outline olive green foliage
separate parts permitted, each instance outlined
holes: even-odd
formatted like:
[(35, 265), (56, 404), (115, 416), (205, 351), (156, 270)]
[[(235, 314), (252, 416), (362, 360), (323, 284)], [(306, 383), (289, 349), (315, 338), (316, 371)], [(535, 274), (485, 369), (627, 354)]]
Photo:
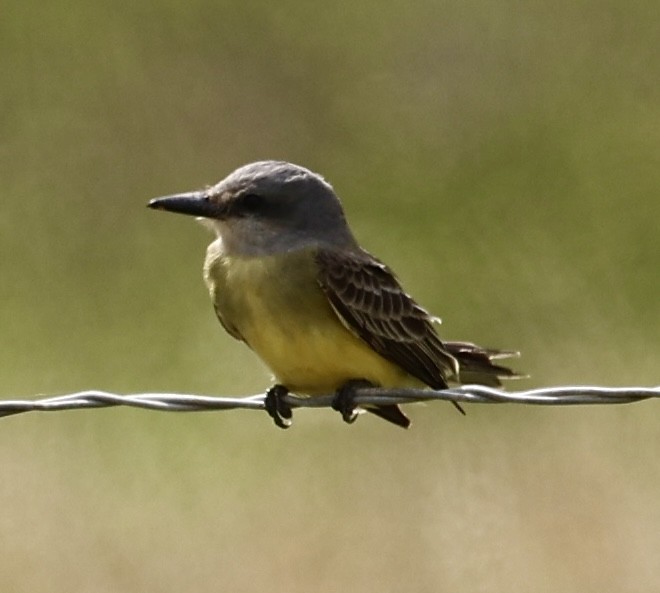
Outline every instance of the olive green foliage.
[[(522, 351), (517, 367), (531, 375), (520, 387), (579, 384), (652, 386), (659, 383), (660, 101), (657, 1), (413, 2), (107, 2), (7, 0), (0, 21), (0, 177), (3, 196), (0, 220), (0, 399), (96, 388), (119, 392), (166, 391), (226, 394), (259, 393), (269, 384), (268, 374), (248, 350), (222, 333), (206, 296), (199, 271), (209, 234), (189, 219), (146, 210), (148, 198), (208, 185), (245, 162), (266, 158), (291, 160), (323, 173), (342, 198), (354, 230), (366, 247), (395, 268), (409, 292), (443, 321), (442, 336)], [(657, 401), (616, 408), (526, 408), (511, 406), (468, 406), (465, 419), (443, 404), (408, 407), (414, 426), (407, 433), (365, 416), (349, 428), (331, 411), (298, 411), (291, 431), (280, 431), (257, 412), (175, 415), (125, 410), (30, 414), (0, 421), (1, 591), (319, 591), (492, 591), (523, 592), (648, 591), (660, 588), (660, 471), (657, 461), (660, 410)]]

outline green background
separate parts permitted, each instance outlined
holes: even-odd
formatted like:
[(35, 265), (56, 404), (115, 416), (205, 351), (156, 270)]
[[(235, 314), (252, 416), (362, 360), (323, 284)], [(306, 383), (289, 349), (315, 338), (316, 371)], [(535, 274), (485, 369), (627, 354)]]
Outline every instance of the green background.
[[(442, 336), (521, 350), (517, 367), (532, 376), (515, 387), (579, 384), (652, 386), (659, 384), (660, 126), (660, 12), (657, 1), (486, 1), (352, 2), (44, 2), (8, 0), (0, 20), (0, 177), (3, 203), (0, 218), (0, 399), (29, 398), (95, 388), (118, 392), (169, 391), (226, 395), (260, 393), (269, 383), (268, 373), (246, 348), (222, 333), (207, 299), (200, 269), (209, 234), (189, 219), (146, 210), (148, 198), (210, 185), (244, 162), (267, 158), (290, 160), (319, 171), (336, 187), (362, 244), (392, 266), (418, 301), (443, 319)], [(261, 413), (171, 414), (125, 409), (20, 415), (0, 421), (0, 591), (170, 591), (381, 591), (634, 592), (660, 588), (660, 403), (652, 401), (623, 407), (468, 406), (465, 419), (446, 404), (408, 407), (414, 426), (406, 433), (369, 416), (348, 427), (330, 410), (299, 411), (293, 429), (281, 432)]]

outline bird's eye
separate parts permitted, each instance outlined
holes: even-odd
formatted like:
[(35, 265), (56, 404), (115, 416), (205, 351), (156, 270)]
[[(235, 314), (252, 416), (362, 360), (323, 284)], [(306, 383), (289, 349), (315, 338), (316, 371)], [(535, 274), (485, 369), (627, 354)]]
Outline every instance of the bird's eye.
[(248, 193), (241, 197), (240, 201), (243, 208), (244, 209), (251, 212), (257, 210), (261, 206), (262, 202), (261, 197), (256, 194)]

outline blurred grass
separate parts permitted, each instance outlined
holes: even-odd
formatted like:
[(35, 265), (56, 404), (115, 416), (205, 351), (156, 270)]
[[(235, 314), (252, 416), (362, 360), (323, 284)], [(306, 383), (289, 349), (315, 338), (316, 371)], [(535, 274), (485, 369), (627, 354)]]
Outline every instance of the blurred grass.
[[(519, 367), (533, 376), (525, 385), (647, 385), (658, 384), (660, 119), (657, 5), (652, 2), (415, 3), (212, 3), (9, 2), (0, 21), (0, 156), (4, 195), (0, 229), (0, 313), (3, 399), (94, 388), (122, 391), (162, 390), (227, 394), (254, 393), (267, 386), (268, 374), (247, 350), (224, 335), (214, 319), (199, 274), (208, 235), (189, 221), (154, 214), (143, 207), (150, 197), (213, 183), (239, 164), (262, 158), (285, 158), (316, 169), (334, 184), (364, 245), (393, 266), (413, 295), (444, 319), (443, 336), (522, 350)], [(531, 409), (474, 406), (463, 419), (444, 406), (411, 407), (414, 429), (405, 434), (367, 417), (349, 429), (328, 411), (300, 412), (293, 430), (280, 432), (257, 414), (171, 415), (119, 410), (8, 418), (0, 427), (2, 591), (50, 591), (317, 590), (639, 591), (659, 586), (660, 572), (655, 557), (660, 519), (657, 414), (651, 402), (618, 409)]]

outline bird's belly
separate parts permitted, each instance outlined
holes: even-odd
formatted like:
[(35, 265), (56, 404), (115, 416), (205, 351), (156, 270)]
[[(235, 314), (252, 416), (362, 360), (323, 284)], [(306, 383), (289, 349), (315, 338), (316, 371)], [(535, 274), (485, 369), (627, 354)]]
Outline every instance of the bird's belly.
[(398, 367), (380, 356), (367, 345), (353, 335), (338, 320), (327, 323), (319, 323), (292, 333), (290, 328), (279, 328), (275, 326), (258, 332), (253, 332), (251, 346), (273, 372), (275, 379), (293, 391), (310, 394), (328, 393), (337, 389), (351, 379), (366, 379), (374, 383), (385, 386), (403, 385), (409, 383), (409, 376)]

